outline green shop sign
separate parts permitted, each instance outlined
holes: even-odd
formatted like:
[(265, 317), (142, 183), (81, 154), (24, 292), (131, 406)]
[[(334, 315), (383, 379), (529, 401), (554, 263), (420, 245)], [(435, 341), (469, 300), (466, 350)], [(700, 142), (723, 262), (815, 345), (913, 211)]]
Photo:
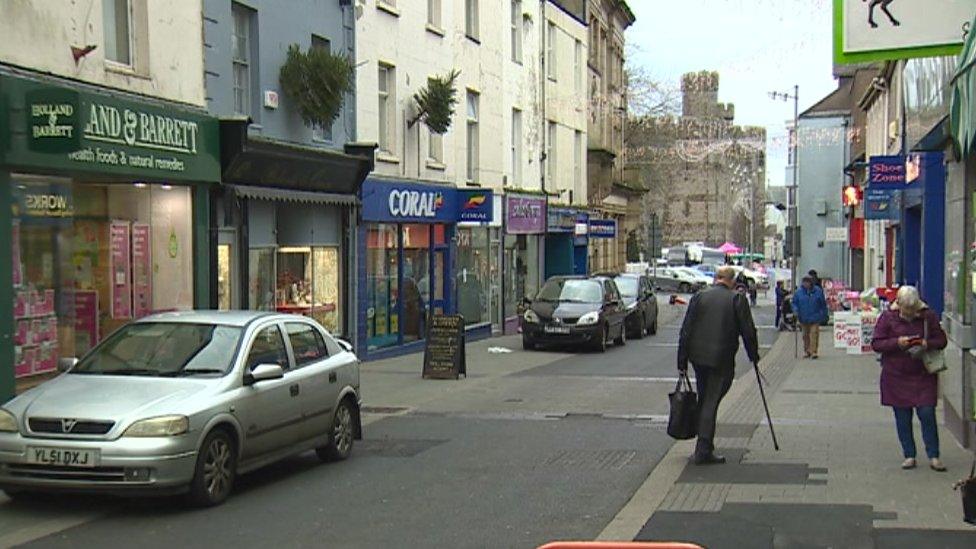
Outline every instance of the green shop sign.
[(58, 170), (105, 173), (136, 178), (161, 180), (220, 181), (218, 123), (215, 118), (177, 106), (169, 107), (159, 103), (141, 102), (111, 94), (59, 87), (31, 80), (0, 76), (0, 104), (9, 123), (0, 130), (10, 132), (0, 142), (6, 146), (0, 152), (0, 162), (19, 167), (35, 167)]

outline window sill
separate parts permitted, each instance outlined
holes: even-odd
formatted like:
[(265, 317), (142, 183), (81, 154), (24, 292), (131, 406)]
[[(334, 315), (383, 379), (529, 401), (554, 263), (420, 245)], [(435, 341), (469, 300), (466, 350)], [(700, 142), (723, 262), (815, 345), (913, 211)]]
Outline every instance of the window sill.
[(131, 77), (149, 80), (151, 78), (147, 75), (138, 73), (133, 66), (105, 59), (104, 62), (105, 71)]
[(378, 0), (376, 4), (377, 9), (385, 12), (395, 17), (400, 17), (400, 11), (395, 7), (385, 3), (381, 0)]
[(444, 29), (438, 26), (434, 25), (428, 22), (425, 27), (427, 32), (438, 36), (442, 38), (444, 37), (446, 33)]
[(447, 166), (443, 163), (439, 161), (432, 159), (426, 159), (426, 168), (439, 171), (445, 171)]
[(392, 164), (399, 164), (400, 160), (399, 158), (386, 152), (380, 151), (376, 154), (376, 161)]
[(481, 45), (481, 43), (480, 39), (476, 37), (469, 34), (466, 34), (466, 38), (470, 41), (475, 43), (476, 44)]

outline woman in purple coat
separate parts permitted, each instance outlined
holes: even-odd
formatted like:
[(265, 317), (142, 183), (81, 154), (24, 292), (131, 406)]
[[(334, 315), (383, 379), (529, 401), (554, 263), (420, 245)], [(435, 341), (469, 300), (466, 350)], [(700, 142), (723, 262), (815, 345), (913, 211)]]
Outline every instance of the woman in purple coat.
[(947, 344), (946, 334), (941, 327), (938, 316), (920, 299), (917, 289), (911, 286), (901, 286), (890, 309), (882, 314), (876, 325), (872, 342), (873, 349), (881, 354), (881, 364), (882, 370), (880, 380), (881, 404), (893, 408), (898, 435), (904, 454), (903, 470), (916, 468), (916, 447), (913, 432), (913, 411), (918, 415), (922, 429), (922, 435), (931, 469), (945, 472), (945, 467), (939, 458), (939, 442), (935, 412), (938, 395), (938, 375), (929, 374), (920, 358), (914, 358), (908, 350), (913, 347), (927, 349), (944, 349)]

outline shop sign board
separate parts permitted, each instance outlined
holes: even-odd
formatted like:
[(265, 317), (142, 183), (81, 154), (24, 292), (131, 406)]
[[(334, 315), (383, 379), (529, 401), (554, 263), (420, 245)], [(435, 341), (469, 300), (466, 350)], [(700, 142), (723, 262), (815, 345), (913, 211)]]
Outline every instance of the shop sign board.
[(613, 219), (589, 219), (589, 234), (590, 238), (615, 238), (617, 235), (617, 222)]
[(361, 196), (363, 207), (362, 214), (364, 221), (397, 222), (447, 223), (490, 223), (494, 220), (493, 191), (486, 189), (470, 190), (444, 186), (405, 182), (394, 182), (388, 183), (368, 180), (362, 185)]
[(848, 231), (846, 227), (827, 227), (825, 230), (825, 242), (846, 242), (848, 237)]
[(422, 375), (423, 379), (457, 379), (461, 375), (467, 376), (466, 371), (464, 328), (464, 319), (462, 315), (452, 315), (434, 314), (429, 317), (426, 336)]
[(517, 195), (506, 195), (505, 210), (506, 221), (505, 229), (508, 234), (540, 234), (545, 232), (547, 219), (545, 198), (540, 197)]
[(556, 233), (575, 234), (577, 219), (577, 211), (572, 209), (562, 208), (556, 208), (550, 207), (548, 211), (548, 231), (551, 233)]
[(458, 222), (476, 222), (487, 223), (493, 221), (493, 191), (485, 189), (477, 190), (458, 190)]
[(834, 0), (834, 61), (839, 64), (845, 64), (938, 56), (957, 55), (960, 51), (973, 14), (976, 10), (976, 0)]
[(883, 189), (869, 188), (865, 191), (864, 200), (864, 218), (868, 220), (896, 220), (900, 218), (901, 202), (901, 191), (890, 189)]
[(220, 181), (219, 131), (217, 119), (202, 112), (156, 102), (137, 101), (118, 93), (84, 90), (12, 76), (0, 76), (0, 103), (6, 111), (4, 117), (12, 122), (1, 130), (10, 133), (3, 137), (8, 149), (0, 153), (4, 162), (16, 166), (113, 174), (132, 178), (168, 181)]

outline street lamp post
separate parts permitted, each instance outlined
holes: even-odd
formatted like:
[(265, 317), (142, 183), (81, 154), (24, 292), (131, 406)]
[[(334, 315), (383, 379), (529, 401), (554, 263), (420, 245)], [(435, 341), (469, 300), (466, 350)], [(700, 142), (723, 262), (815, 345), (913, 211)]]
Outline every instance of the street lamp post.
[[(795, 292), (797, 286), (796, 282), (798, 265), (797, 248), (797, 237), (798, 207), (797, 203), (798, 183), (798, 147), (799, 135), (798, 118), (799, 114), (798, 103), (798, 85), (794, 85), (793, 93), (772, 91), (768, 94), (773, 100), (794, 101), (793, 134), (790, 143), (792, 151), (793, 169), (791, 190), (788, 194), (788, 222), (791, 229), (791, 251), (790, 255), (791, 279), (791, 291)], [(798, 357), (798, 337), (795, 332), (795, 358)]]

